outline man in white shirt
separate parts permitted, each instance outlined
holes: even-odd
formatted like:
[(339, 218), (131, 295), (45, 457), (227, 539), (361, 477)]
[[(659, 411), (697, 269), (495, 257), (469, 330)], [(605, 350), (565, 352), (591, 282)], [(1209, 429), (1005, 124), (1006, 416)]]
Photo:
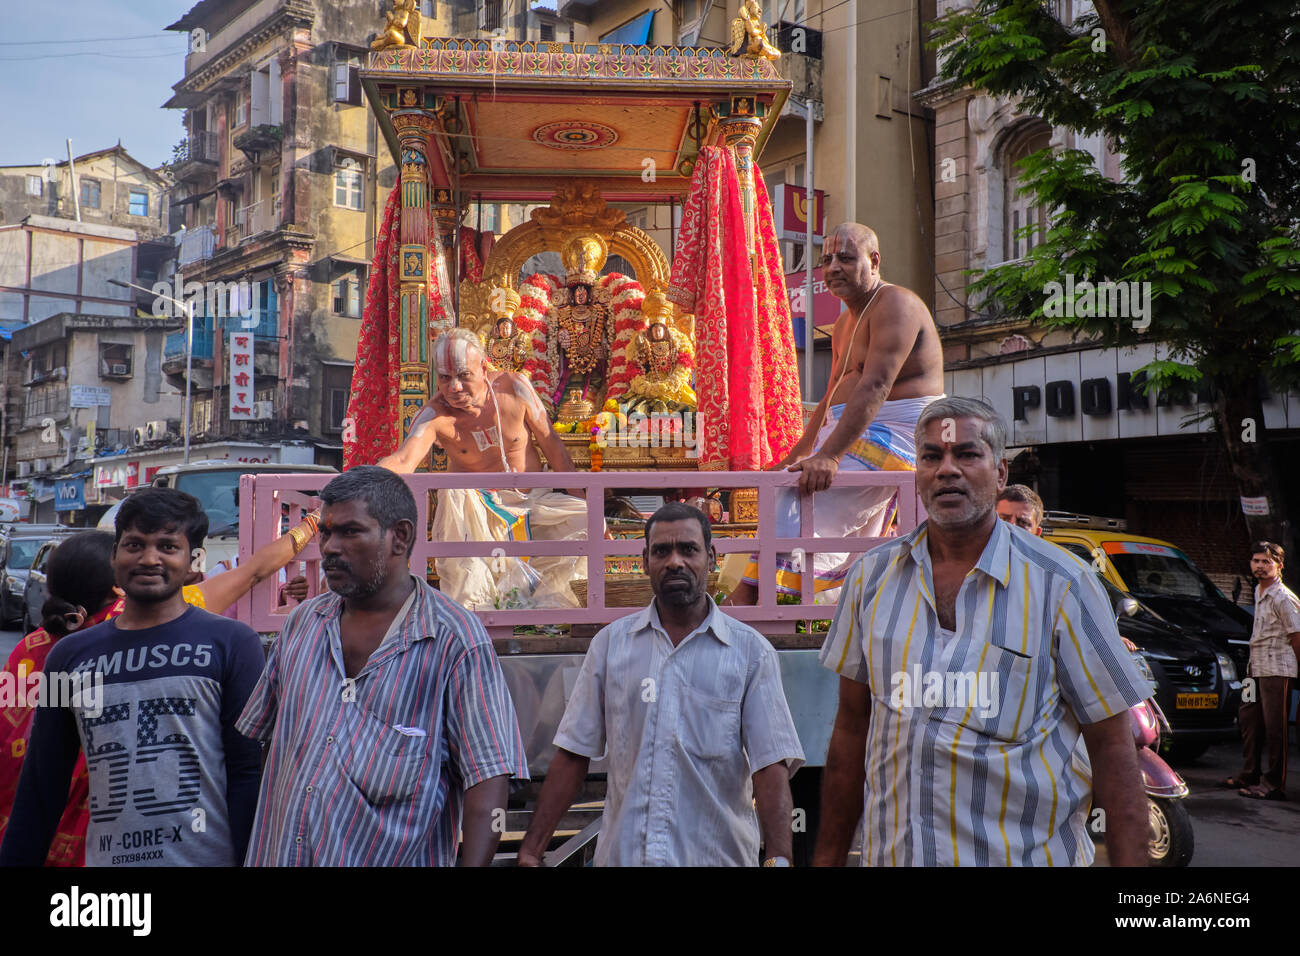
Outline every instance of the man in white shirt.
[(792, 841), (792, 800), (788, 779), (805, 760), (785, 698), (775, 649), (759, 632), (721, 612), (707, 593), (708, 575), (717, 562), (708, 521), (699, 510), (674, 502), (658, 510), (647, 522), (643, 562), (656, 596), (649, 606), (602, 629), (591, 643), (555, 739), (557, 748), (519, 853), (519, 865), (538, 866), (558, 823), (578, 794), (592, 759), (608, 759), (607, 792), (594, 863), (599, 866), (753, 866), (759, 862), (760, 836), (768, 866), (789, 865)]
[[(1239, 710), (1239, 720), (1243, 741), (1244, 760), (1241, 774), (1224, 782), (1239, 787), (1240, 795), (1257, 799), (1285, 800), (1289, 703), (1293, 682), (1297, 676), (1297, 653), (1300, 649), (1300, 600), (1281, 580), (1285, 551), (1273, 542), (1261, 541), (1253, 545), (1250, 570), (1256, 579), (1255, 610), (1248, 666), (1248, 686), (1253, 685), (1253, 698), (1247, 701), (1245, 692)], [(1267, 752), (1267, 769), (1261, 774), (1261, 760)]]

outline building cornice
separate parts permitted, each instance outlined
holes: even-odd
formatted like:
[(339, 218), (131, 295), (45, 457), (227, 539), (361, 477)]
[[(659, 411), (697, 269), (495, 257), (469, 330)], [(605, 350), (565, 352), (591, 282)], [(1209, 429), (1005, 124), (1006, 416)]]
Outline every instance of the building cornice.
[(971, 92), (969, 88), (955, 80), (949, 79), (940, 80), (936, 79), (928, 86), (913, 93), (913, 99), (919, 103), (932, 109), (962, 99), (968, 98)]
[(310, 28), (314, 23), (315, 15), (309, 3), (304, 0), (286, 0), (285, 4), (261, 23), (234, 41), (207, 64), (172, 87), (176, 93), (196, 93), (204, 91), (263, 43), (274, 36), (286, 26)]

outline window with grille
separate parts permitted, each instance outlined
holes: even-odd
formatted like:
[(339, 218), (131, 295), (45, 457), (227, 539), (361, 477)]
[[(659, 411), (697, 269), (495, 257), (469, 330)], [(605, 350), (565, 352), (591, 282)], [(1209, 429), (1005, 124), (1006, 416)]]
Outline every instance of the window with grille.
[(363, 172), (360, 165), (355, 159), (348, 158), (342, 160), (336, 165), (335, 174), (334, 206), (360, 211), (363, 207)]
[(543, 41), (555, 41), (555, 24), (550, 22), (542, 22), (539, 27), (540, 33), (540, 39)]
[(503, 5), (502, 0), (479, 0), (478, 13), (478, 25), (481, 30), (493, 31), (503, 26), (502, 9)]
[(39, 197), (43, 194), (43, 182), (41, 176), (37, 175), (26, 175), (26, 194)]
[(99, 209), (100, 205), (101, 189), (99, 181), (93, 180), (83, 179), (81, 180), (80, 197), (80, 201), (83, 208)]
[(129, 214), (135, 216), (148, 216), (149, 212), (149, 199), (147, 191), (134, 189), (129, 190)]
[[(1045, 211), (1034, 202), (1032, 196), (1019, 193), (1024, 183), (1022, 161), (1030, 155), (1048, 146), (1050, 142), (1050, 131), (1045, 124), (1036, 123), (1009, 141), (1005, 151), (1002, 165), (1004, 177), (1004, 213), (1003, 246), (1004, 261), (1016, 260), (1027, 255), (1031, 249), (1042, 241), (1046, 223)], [(1024, 229), (1031, 226), (1035, 228), (1029, 233), (1020, 233)]]

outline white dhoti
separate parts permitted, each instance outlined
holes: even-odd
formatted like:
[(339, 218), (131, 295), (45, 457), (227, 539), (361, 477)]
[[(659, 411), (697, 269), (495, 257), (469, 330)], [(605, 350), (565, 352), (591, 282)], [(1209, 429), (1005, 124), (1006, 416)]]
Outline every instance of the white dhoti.
[[(866, 430), (840, 460), (840, 471), (915, 471), (916, 461), (914, 430), (922, 410), (943, 395), (885, 401)], [(880, 537), (888, 530), (896, 510), (897, 489), (886, 487), (834, 487), (815, 494), (813, 537)], [(833, 602), (855, 556), (845, 552), (819, 552), (813, 556), (814, 587), (817, 603)], [(798, 489), (779, 489), (776, 506), (776, 535), (801, 538)], [(779, 595), (800, 595), (803, 564), (788, 553), (778, 554), (776, 565), (777, 591)], [(815, 440), (813, 452), (819, 450), (837, 426), (845, 405), (831, 405)], [(757, 587), (758, 557), (753, 554), (741, 580)]]
[[(565, 494), (539, 489), (524, 493), (509, 489), (490, 491), (440, 488), (432, 531), (435, 541), (459, 541), (585, 540), (587, 536), (586, 502)], [(468, 609), (509, 608), (568, 608), (580, 606), (570, 584), (576, 578), (586, 578), (585, 557), (540, 556), (521, 559), (512, 557), (449, 557), (435, 560), (442, 592)]]

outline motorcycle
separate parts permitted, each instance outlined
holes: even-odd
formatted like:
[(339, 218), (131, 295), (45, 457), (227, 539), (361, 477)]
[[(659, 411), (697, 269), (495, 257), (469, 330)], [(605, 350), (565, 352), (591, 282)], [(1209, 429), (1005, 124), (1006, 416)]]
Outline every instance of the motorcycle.
[(1149, 865), (1157, 867), (1183, 867), (1189, 864), (1194, 851), (1194, 834), (1190, 815), (1182, 801), (1188, 794), (1188, 788), (1181, 775), (1167, 764), (1158, 754), (1161, 733), (1173, 734), (1168, 722), (1156, 701), (1152, 698), (1132, 707), (1129, 712), (1145, 792), (1147, 797), (1150, 826), (1150, 838), (1148, 847)]

